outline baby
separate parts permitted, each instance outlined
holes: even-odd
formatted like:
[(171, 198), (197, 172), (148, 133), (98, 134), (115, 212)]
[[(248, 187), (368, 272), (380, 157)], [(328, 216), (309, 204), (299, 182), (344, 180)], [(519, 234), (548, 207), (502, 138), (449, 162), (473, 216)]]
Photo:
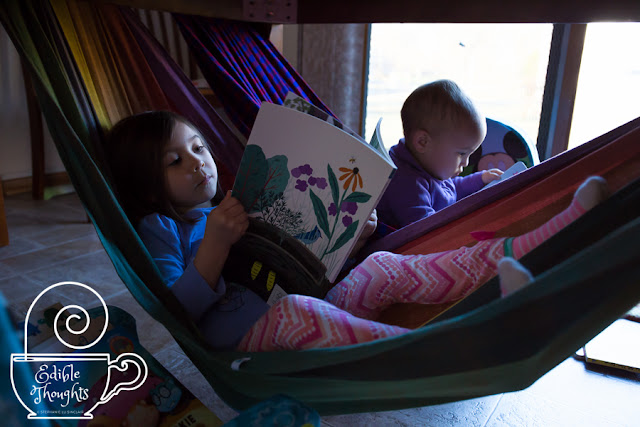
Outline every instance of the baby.
[(477, 110), (471, 101), (453, 81), (441, 80), (417, 87), (405, 101), (401, 110), (404, 138), (390, 149), (390, 155), (397, 167), (397, 171), (377, 207), (378, 216), (381, 221), (393, 227), (399, 228), (428, 216), (479, 190), (489, 182), (499, 179), (503, 172), (498, 169), (481, 171), (465, 177), (457, 177), (468, 164), (470, 155), (480, 146), (486, 135), (486, 120)]

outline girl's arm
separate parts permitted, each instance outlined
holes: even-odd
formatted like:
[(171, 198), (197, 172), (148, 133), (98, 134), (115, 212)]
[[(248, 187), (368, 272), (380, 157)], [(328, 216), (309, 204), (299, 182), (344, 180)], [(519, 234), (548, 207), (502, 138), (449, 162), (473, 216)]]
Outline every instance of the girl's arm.
[(249, 223), (248, 216), (242, 205), (236, 198), (232, 197), (229, 190), (219, 205), (211, 211), (207, 218), (207, 222), (204, 236), (193, 262), (195, 267), (213, 290), (216, 286), (231, 247), (247, 230)]
[(213, 288), (201, 275), (195, 267), (194, 263), (185, 258), (190, 253), (185, 253), (184, 244), (179, 228), (174, 220), (159, 214), (153, 214), (144, 218), (137, 227), (138, 232), (149, 253), (155, 262), (164, 280), (172, 293), (184, 308), (191, 319), (197, 323), (210, 308), (225, 295), (226, 289), (225, 284), (222, 280)]

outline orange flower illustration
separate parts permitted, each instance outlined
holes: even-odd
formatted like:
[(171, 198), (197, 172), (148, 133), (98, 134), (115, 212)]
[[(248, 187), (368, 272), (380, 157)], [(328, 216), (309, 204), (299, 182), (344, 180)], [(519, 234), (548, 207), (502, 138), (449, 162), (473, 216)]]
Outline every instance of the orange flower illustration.
[(343, 187), (345, 191), (353, 180), (352, 193), (356, 190), (357, 184), (361, 188), (363, 188), (363, 179), (359, 174), (359, 170), (356, 166), (352, 169), (341, 167), (340, 166), (339, 170), (345, 173), (338, 179), (341, 181), (346, 180)]

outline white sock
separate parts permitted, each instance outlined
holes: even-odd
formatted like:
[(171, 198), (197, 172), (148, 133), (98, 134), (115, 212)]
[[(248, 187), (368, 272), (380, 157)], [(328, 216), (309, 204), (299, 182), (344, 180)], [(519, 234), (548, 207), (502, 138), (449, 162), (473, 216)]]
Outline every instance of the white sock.
[(505, 257), (498, 262), (498, 271), (500, 283), (501, 293), (503, 297), (510, 294), (527, 285), (533, 281), (533, 277), (529, 271), (524, 266), (514, 259), (510, 257)]
[(597, 176), (591, 176), (584, 181), (575, 192), (574, 197), (586, 211), (591, 209), (609, 196), (608, 184), (604, 178)]

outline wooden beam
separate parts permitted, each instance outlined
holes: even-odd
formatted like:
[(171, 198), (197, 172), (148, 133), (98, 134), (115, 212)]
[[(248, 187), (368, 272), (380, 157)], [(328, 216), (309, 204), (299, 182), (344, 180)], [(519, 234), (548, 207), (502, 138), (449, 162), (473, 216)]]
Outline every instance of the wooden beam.
[[(140, 0), (92, 0), (113, 3), (145, 9), (152, 9), (189, 14), (239, 20), (274, 23), (381, 23), (385, 22), (476, 23), (580, 23), (603, 21), (631, 21), (640, 22), (640, 0), (571, 0), (538, 0), (527, 2), (520, 2), (500, 0), (458, 0), (454, 2), (414, 0), (316, 0)], [(254, 13), (258, 9), (266, 13)]]
[(29, 120), (30, 134), (32, 169), (32, 197), (36, 200), (42, 200), (44, 196), (45, 181), (44, 183), (45, 167), (44, 142), (44, 133), (41, 112), (37, 98), (31, 79), (31, 78), (23, 62), (22, 67)]
[(178, 1), (174, 0), (90, 0), (96, 3), (112, 3), (142, 9), (155, 10), (203, 16), (239, 20), (243, 20), (243, 0), (182, 0)]
[(3, 189), (2, 181), (0, 178), (0, 247), (9, 245), (9, 240), (8, 227), (5, 210), (4, 208)]
[(297, 23), (338, 23), (411, 22), (450, 23), (579, 23), (599, 21), (640, 21), (640, 0), (612, 0), (608, 1), (596, 0), (568, 1), (558, 0), (538, 0), (527, 2), (522, 2), (499, 0), (467, 0), (445, 1), (403, 0), (390, 1), (386, 0), (334, 0), (312, 1), (298, 1)]

